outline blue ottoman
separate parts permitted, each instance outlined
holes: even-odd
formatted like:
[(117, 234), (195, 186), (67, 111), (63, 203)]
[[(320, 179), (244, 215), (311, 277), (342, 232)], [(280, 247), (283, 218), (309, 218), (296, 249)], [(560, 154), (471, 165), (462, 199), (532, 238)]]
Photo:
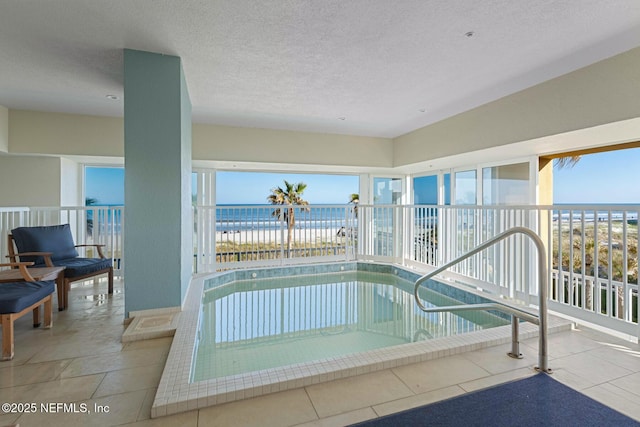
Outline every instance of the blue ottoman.
[(33, 313), (33, 323), (34, 327), (40, 326), (40, 306), (44, 303), (44, 327), (49, 329), (52, 325), (52, 294), (55, 289), (55, 281), (23, 282), (18, 282), (0, 283), (0, 316), (2, 328), (2, 360), (11, 360), (14, 355), (14, 321), (18, 318), (26, 314), (31, 310)]

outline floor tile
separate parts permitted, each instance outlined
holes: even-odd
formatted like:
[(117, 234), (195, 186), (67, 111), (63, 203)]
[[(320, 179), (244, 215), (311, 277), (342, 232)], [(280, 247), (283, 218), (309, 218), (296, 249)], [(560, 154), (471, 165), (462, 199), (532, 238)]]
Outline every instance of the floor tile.
[(42, 402), (73, 402), (91, 398), (94, 393), (103, 380), (105, 376), (104, 374), (94, 374), (75, 378), (59, 379), (49, 382), (38, 384), (34, 391), (33, 399)]
[(45, 344), (34, 343), (32, 338), (31, 340), (23, 340), (26, 342), (15, 342), (15, 351), (13, 360), (4, 361), (0, 362), (0, 369), (12, 366), (24, 365), (26, 363), (36, 354), (41, 351)]
[(364, 421), (370, 420), (377, 417), (376, 412), (370, 407), (361, 409), (337, 415), (327, 417), (306, 423), (296, 425), (295, 427), (341, 427)]
[(246, 400), (233, 402), (200, 410), (198, 425), (203, 426), (239, 426), (250, 427), (289, 426), (315, 420), (317, 416), (309, 398), (303, 389), (297, 389), (268, 395)]
[(144, 399), (145, 391), (140, 392), (124, 393), (99, 399), (78, 401), (73, 404), (67, 402), (67, 407), (59, 408), (57, 413), (47, 413), (42, 411), (22, 415), (18, 420), (20, 426), (74, 427), (95, 426), (108, 426), (134, 422)]
[(640, 373), (636, 373), (631, 375), (626, 376), (610, 381), (611, 384), (630, 393), (633, 393), (640, 402)]
[(588, 354), (602, 359), (634, 372), (640, 372), (640, 350), (634, 349), (632, 345), (608, 344), (604, 343), (601, 347), (589, 351)]
[(45, 347), (33, 357), (30, 361), (32, 363), (47, 361), (52, 361), (108, 353), (117, 352), (121, 350), (122, 344), (114, 339), (107, 341), (103, 341), (96, 339), (90, 339), (86, 339), (73, 341), (67, 340), (61, 343)]
[(416, 394), (422, 393), (489, 376), (489, 372), (462, 356), (458, 355), (440, 359), (436, 359), (412, 365), (395, 368), (392, 371)]
[(389, 370), (342, 379), (327, 383), (313, 385), (306, 388), (319, 417), (325, 417), (351, 411), (358, 409), (409, 396), (413, 394), (409, 388), (394, 374)]
[(624, 414), (637, 420), (640, 420), (640, 401), (637, 395), (633, 394), (629, 394), (626, 390), (621, 389), (609, 383), (605, 383), (587, 389), (581, 390), (582, 393)]
[(39, 384), (37, 383), (27, 385), (11, 387), (0, 388), (0, 402), (14, 403), (23, 402), (28, 402), (32, 401), (37, 391)]
[(148, 419), (132, 423), (122, 424), (121, 427), (191, 427), (204, 426), (198, 423), (198, 411), (190, 411), (188, 412), (181, 413), (174, 415), (152, 419)]
[(523, 368), (481, 378), (472, 381), (460, 383), (459, 386), (467, 392), (470, 392), (482, 389), (529, 377), (539, 373), (532, 368), (528, 368)]
[(628, 337), (625, 338), (606, 333), (603, 331), (590, 328), (584, 326), (576, 325), (574, 329), (575, 331), (579, 332), (581, 336), (588, 338), (594, 341), (599, 342), (606, 344), (610, 344), (626, 346), (636, 350), (640, 350), (640, 344), (636, 343), (637, 338), (632, 340)]
[(61, 373), (62, 378), (106, 372), (163, 363), (164, 363), (169, 350), (160, 351), (155, 348), (108, 353), (96, 356), (87, 356), (74, 359)]
[(552, 365), (552, 375), (554, 379), (569, 387), (579, 391), (592, 387), (598, 383), (591, 380), (588, 375), (581, 374), (576, 372), (570, 371), (566, 369), (557, 367)]
[(27, 402), (47, 403), (50, 402), (72, 402), (90, 398), (98, 387), (104, 377), (104, 374), (93, 375), (67, 379), (58, 379), (50, 381), (0, 389), (0, 401), (12, 403)]
[(96, 397), (116, 394), (124, 392), (149, 389), (157, 386), (164, 368), (164, 363), (153, 365), (126, 369), (108, 372), (94, 395)]
[[(566, 331), (553, 334), (549, 334), (547, 342), (547, 350), (550, 357), (554, 359), (595, 349), (603, 344), (593, 340), (578, 330), (579, 331)], [(531, 339), (523, 340), (522, 343), (534, 349), (537, 355), (539, 341), (537, 337)]]
[(15, 424), (20, 415), (21, 414), (14, 413), (16, 414), (10, 413), (6, 414), (0, 414), (0, 426), (10, 426)]
[(172, 337), (167, 337), (165, 338), (159, 338), (147, 340), (131, 342), (124, 344), (122, 351), (138, 350), (152, 348), (156, 348), (160, 347), (165, 348), (168, 353), (171, 346), (173, 339)]
[(0, 368), (0, 388), (23, 385), (27, 384), (50, 381), (58, 377), (63, 370), (68, 366), (71, 360), (59, 360), (57, 361), (38, 363), (30, 363), (18, 366)]
[(380, 416), (383, 416), (413, 408), (425, 405), (442, 400), (454, 397), (465, 393), (465, 390), (456, 385), (439, 389), (416, 395), (411, 396), (393, 401), (373, 406), (373, 410)]
[(157, 388), (147, 389), (144, 401), (141, 407), (137, 417), (138, 421), (149, 419), (151, 415), (151, 409), (155, 396), (157, 392)]
[(511, 358), (507, 353), (511, 352), (511, 344), (487, 348), (476, 351), (464, 353), (461, 355), (492, 374), (496, 374), (525, 367), (530, 367), (537, 366), (538, 362), (537, 350), (525, 345), (520, 345), (520, 353), (524, 356), (520, 359)]
[(553, 365), (555, 370), (563, 369), (576, 375), (584, 375), (585, 371), (589, 373), (588, 378), (593, 384), (597, 384), (609, 381), (627, 375), (634, 373), (627, 369), (621, 367), (615, 364), (591, 355), (587, 352), (584, 353), (576, 354), (560, 358), (554, 360)]

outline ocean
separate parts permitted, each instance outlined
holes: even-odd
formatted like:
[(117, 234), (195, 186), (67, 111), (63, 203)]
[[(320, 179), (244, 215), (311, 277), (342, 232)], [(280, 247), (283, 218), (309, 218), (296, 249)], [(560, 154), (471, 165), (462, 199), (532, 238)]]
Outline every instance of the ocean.
[[(281, 216), (286, 215), (287, 207), (274, 205), (217, 205), (215, 211), (216, 230), (224, 232), (263, 229), (279, 229), (282, 224), (280, 220), (287, 220)], [(354, 205), (314, 205), (305, 208), (301, 207), (294, 207), (295, 228), (338, 228), (351, 226), (355, 220)], [(196, 207), (196, 211), (200, 210), (209, 211), (213, 209), (209, 207)]]

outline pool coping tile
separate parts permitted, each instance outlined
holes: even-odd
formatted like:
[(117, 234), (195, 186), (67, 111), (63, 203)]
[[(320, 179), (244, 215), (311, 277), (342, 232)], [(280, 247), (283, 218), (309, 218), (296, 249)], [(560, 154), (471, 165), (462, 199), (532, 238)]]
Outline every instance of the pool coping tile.
[[(154, 418), (219, 404), (307, 386), (333, 380), (397, 367), (511, 342), (511, 326), (507, 325), (465, 334), (399, 345), (341, 357), (337, 357), (221, 378), (192, 382), (191, 369), (196, 348), (198, 323), (205, 290), (237, 280), (256, 280), (274, 277), (275, 269), (229, 271), (192, 279), (177, 323), (175, 335), (151, 410), (151, 417)], [(390, 273), (413, 281), (421, 274), (396, 265), (364, 262), (347, 262), (287, 267), (282, 272), (296, 275), (358, 270)], [(571, 322), (549, 315), (548, 333), (571, 329)], [(538, 337), (538, 327), (529, 323), (521, 323), (519, 340)], [(266, 272), (259, 278), (257, 272)]]

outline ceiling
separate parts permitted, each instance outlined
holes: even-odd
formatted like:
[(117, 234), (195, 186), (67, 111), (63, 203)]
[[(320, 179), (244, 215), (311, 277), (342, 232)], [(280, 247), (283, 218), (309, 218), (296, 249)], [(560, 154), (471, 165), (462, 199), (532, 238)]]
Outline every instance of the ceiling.
[[(113, 0), (1, 0), (0, 5), (0, 104), (8, 108), (115, 116), (123, 116), (123, 48), (181, 56), (193, 107), (193, 120), (200, 123), (386, 137), (395, 137), (630, 49), (640, 45), (640, 0), (561, 0), (262, 0)], [(117, 100), (108, 99), (106, 95), (117, 95)]]

